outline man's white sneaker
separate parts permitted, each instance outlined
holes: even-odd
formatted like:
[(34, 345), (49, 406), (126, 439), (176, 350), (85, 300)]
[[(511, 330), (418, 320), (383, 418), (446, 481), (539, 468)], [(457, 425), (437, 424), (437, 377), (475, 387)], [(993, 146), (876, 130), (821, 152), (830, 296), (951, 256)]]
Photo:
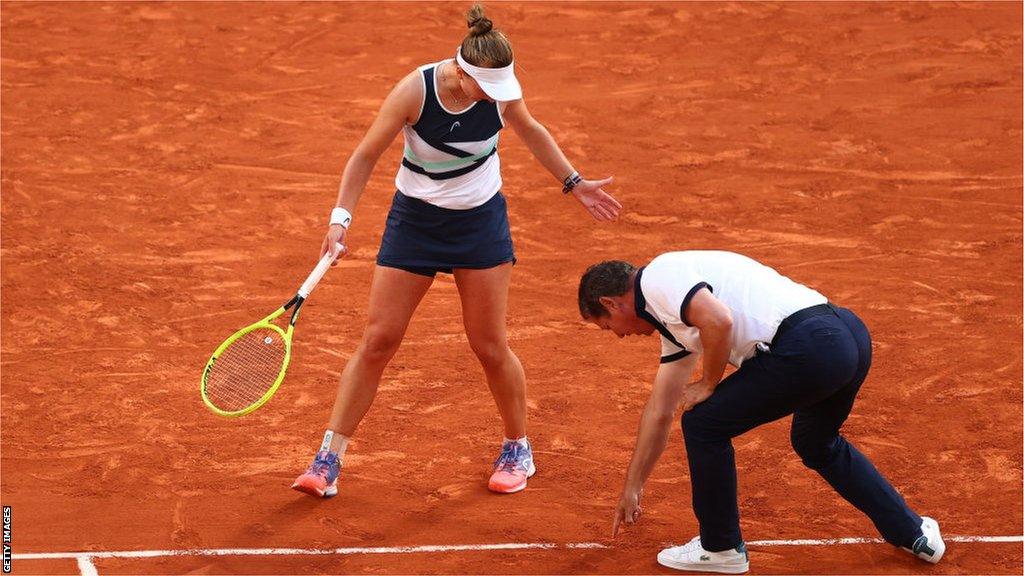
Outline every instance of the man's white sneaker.
[(657, 557), (658, 563), (664, 566), (679, 570), (733, 574), (746, 573), (749, 569), (749, 560), (745, 545), (741, 543), (737, 548), (720, 552), (709, 552), (701, 546), (699, 535), (685, 545), (662, 550)]
[(933, 519), (929, 517), (922, 517), (922, 522), (921, 529), (924, 534), (916, 539), (911, 548), (902, 548), (921, 559), (931, 563), (938, 563), (944, 554), (945, 550), (945, 544), (941, 536), (938, 523)]

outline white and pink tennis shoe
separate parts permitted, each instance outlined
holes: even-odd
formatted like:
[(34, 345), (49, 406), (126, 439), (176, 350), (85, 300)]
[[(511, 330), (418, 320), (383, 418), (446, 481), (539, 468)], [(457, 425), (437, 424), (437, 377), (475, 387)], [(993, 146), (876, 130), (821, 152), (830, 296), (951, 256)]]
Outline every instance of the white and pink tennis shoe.
[(513, 493), (518, 492), (526, 488), (527, 480), (537, 472), (533, 461), (532, 450), (528, 440), (524, 438), (520, 440), (506, 440), (503, 444), (501, 454), (495, 462), (493, 472), (488, 483), (488, 487), (491, 491), (499, 493)]

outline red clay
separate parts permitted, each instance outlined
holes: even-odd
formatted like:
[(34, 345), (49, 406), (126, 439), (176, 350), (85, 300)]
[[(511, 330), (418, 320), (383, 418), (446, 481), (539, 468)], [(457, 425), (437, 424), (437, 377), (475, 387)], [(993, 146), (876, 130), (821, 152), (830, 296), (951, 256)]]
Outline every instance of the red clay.
[[(441, 276), (423, 303), (348, 456), (339, 497), (321, 502), (287, 488), (320, 440), (340, 369), (360, 336), (371, 273), (400, 152), (399, 142), (383, 157), (357, 210), (350, 257), (328, 275), (304, 310), (291, 370), (278, 395), (253, 416), (227, 421), (205, 411), (198, 394), (199, 371), (223, 337), (284, 302), (315, 260), (341, 169), (391, 85), (416, 65), (451, 56), (462, 34), (464, 4), (4, 3), (2, 7), (2, 500), (13, 508), (14, 552), (235, 547), (315, 547), (600, 541), (611, 549), (343, 557), (199, 558), (95, 561), (100, 572), (298, 572), (645, 573), (662, 571), (653, 558), (663, 544), (688, 540), (696, 531), (679, 431), (647, 488), (644, 521), (611, 542), (610, 522), (659, 350), (656, 338), (620, 341), (580, 323), (574, 300), (579, 273), (593, 261), (617, 256), (640, 263), (665, 250), (712, 247), (744, 252), (819, 290), (864, 317), (875, 338), (875, 364), (846, 430), (920, 512), (935, 516), (949, 535), (1022, 534), (1021, 4), (1017, 3), (494, 4), (488, 12), (513, 41), (528, 103), (585, 175), (617, 177), (611, 190), (626, 207), (620, 222), (600, 226), (568, 199), (509, 130), (501, 150), (518, 257), (510, 299), (511, 340), (529, 375), (530, 424), (539, 470), (526, 492), (506, 497), (487, 493), (486, 480), (501, 432), (499, 419), (462, 331), (456, 290)], [(788, 445), (788, 422), (777, 422), (737, 439), (743, 525), (747, 539), (876, 536), (873, 527), (801, 464)], [(885, 545), (752, 549), (752, 573), (1021, 573), (1021, 544), (951, 544), (942, 563), (933, 568)], [(15, 573), (78, 571), (74, 561), (15, 561)]]

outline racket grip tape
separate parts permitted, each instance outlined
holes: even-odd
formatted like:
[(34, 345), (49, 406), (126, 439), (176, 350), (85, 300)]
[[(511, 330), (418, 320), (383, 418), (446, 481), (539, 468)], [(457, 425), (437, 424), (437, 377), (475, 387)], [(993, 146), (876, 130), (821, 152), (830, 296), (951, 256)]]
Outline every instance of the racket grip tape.
[[(309, 295), (329, 269), (334, 258), (330, 252), (324, 255), (299, 289), (297, 294), (303, 299), (308, 298)], [(336, 242), (334, 254), (341, 252), (345, 247), (341, 244)]]

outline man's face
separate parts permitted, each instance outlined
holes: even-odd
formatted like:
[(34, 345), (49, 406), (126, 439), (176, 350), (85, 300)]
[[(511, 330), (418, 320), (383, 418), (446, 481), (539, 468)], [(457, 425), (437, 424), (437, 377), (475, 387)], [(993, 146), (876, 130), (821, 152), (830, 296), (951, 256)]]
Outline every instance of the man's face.
[(589, 320), (603, 330), (610, 330), (620, 338), (631, 335), (650, 335), (656, 329), (653, 325), (637, 316), (632, 301), (628, 301), (622, 297), (606, 297), (601, 299), (607, 314)]

